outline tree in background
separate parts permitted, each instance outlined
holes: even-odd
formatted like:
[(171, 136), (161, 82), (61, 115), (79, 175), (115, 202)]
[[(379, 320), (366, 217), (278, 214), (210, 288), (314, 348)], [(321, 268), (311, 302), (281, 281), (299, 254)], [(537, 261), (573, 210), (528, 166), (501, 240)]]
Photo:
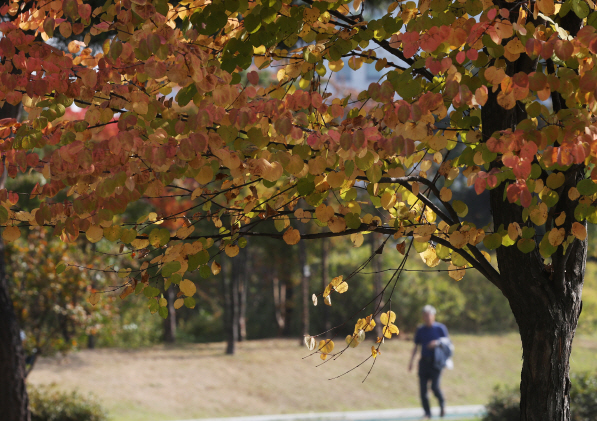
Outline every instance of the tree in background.
[[(569, 357), (580, 310), (587, 246), (586, 222), (597, 222), (594, 117), (596, 87), (597, 15), (584, 0), (512, 2), (498, 0), (393, 2), (379, 19), (363, 20), (363, 1), (193, 1), (170, 5), (166, 0), (109, 1), (96, 9), (78, 0), (55, 2), (13, 1), (0, 7), (8, 21), (1, 23), (0, 101), (12, 105), (23, 104), (29, 116), (22, 123), (12, 118), (1, 119), (2, 152), (9, 177), (33, 170), (40, 181), (30, 193), (41, 201), (33, 211), (21, 211), (18, 192), (0, 190), (0, 221), (5, 241), (16, 241), (27, 228), (47, 227), (64, 242), (74, 242), (82, 234), (93, 243), (106, 240), (137, 254), (141, 266), (118, 269), (123, 298), (133, 293), (145, 295), (150, 311), (166, 318), (170, 310), (164, 294), (170, 287), (177, 291), (173, 308), (194, 307), (197, 287), (187, 273), (197, 271), (202, 278), (220, 274), (223, 255), (234, 259), (254, 236), (278, 238), (290, 245), (310, 239), (347, 235), (357, 248), (371, 231), (387, 235), (379, 249), (402, 259), (377, 296), (353, 313), (354, 333), (346, 338), (348, 348), (360, 344), (378, 316), (386, 339), (398, 334), (391, 298), (409, 257), (417, 252), (432, 269), (446, 261), (446, 272), (457, 281), (472, 267), (507, 297), (522, 337), (521, 420), (569, 420)], [(366, 64), (375, 66), (380, 78), (355, 98), (335, 96), (326, 89), (327, 81), (347, 64), (354, 71)], [(128, 206), (148, 198), (172, 202), (172, 196), (188, 198), (189, 208), (169, 214), (148, 213), (131, 222), (122, 217)], [(491, 225), (477, 226), (466, 214), (484, 198), (453, 199), (454, 186), (465, 184), (478, 195), (490, 191), (484, 209), (494, 217)], [(10, 420), (27, 419), (25, 389), (13, 369), (0, 383), (17, 391), (7, 413)], [(374, 259), (374, 254), (344, 278), (336, 275), (319, 295), (328, 306), (348, 289), (348, 281)], [(59, 32), (65, 39), (91, 26), (88, 36), (68, 43), (69, 54), (44, 43)], [(339, 352), (332, 341), (306, 337), (307, 345), (324, 359)], [(275, 69), (275, 80), (264, 88), (256, 70), (248, 71), (246, 84), (240, 74), (251, 67)], [(86, 110), (81, 121), (58, 121), (73, 102)], [(99, 142), (92, 135), (110, 124), (118, 125), (118, 134)], [(0, 323), (0, 338), (14, 344), (14, 324)], [(106, 36), (101, 53), (86, 48), (93, 36)], [(296, 224), (312, 221), (322, 230), (302, 235)], [(379, 337), (369, 356), (374, 362), (384, 342)], [(286, 283), (286, 299), (294, 294), (293, 282)], [(11, 305), (0, 293), (0, 312)], [(92, 305), (100, 301), (100, 291), (89, 295)], [(490, 250), (496, 250), (497, 267), (491, 264)], [(0, 361), (0, 374), (8, 367)]]
[[(92, 291), (92, 283), (96, 289), (104, 290), (116, 282), (117, 278), (111, 270), (107, 273), (89, 270), (104, 263), (100, 256), (75, 244), (66, 244), (51, 236), (47, 232), (35, 230), (30, 232), (27, 238), (19, 239), (7, 247), (7, 268), (10, 274), (11, 292), (18, 320), (24, 336), (23, 344), (29, 360), (28, 372), (32, 369), (37, 355), (51, 355), (57, 352), (64, 352), (86, 345), (79, 343), (90, 335), (95, 335), (101, 328), (104, 321), (113, 317), (115, 303), (105, 299), (100, 305), (93, 307), (87, 303), (87, 298)], [(65, 261), (72, 262), (73, 268), (58, 275), (55, 270), (56, 263)]]

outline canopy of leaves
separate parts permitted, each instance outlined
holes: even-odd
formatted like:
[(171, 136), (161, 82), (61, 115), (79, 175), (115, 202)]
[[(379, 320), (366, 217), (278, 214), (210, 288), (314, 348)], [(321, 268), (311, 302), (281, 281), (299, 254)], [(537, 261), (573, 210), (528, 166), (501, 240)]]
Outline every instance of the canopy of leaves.
[[(91, 243), (105, 239), (138, 252), (141, 268), (120, 268), (124, 296), (144, 292), (152, 312), (167, 313), (157, 279), (179, 290), (177, 306), (193, 307), (196, 287), (184, 274), (196, 270), (204, 277), (220, 273), (219, 254), (234, 258), (251, 236), (268, 235), (292, 244), (324, 236), (349, 236), (355, 246), (363, 245), (363, 234), (376, 230), (400, 241), (396, 251), (407, 255), (415, 250), (430, 268), (447, 261), (449, 276), (459, 281), (471, 265), (487, 277), (496, 273), (487, 251), (512, 246), (527, 254), (536, 250), (546, 259), (566, 251), (573, 241), (586, 239), (586, 221), (597, 222), (596, 130), (593, 126), (596, 88), (597, 18), (593, 2), (540, 0), (522, 4), (481, 0), (428, 0), (392, 3), (380, 19), (362, 20), (362, 1), (188, 1), (172, 4), (164, 0), (110, 0), (95, 9), (81, 1), (13, 1), (0, 7), (0, 13), (11, 18), (1, 24), (0, 103), (23, 104), (28, 114), (26, 121), (0, 120), (2, 155), (10, 177), (33, 170), (41, 179), (30, 194), (40, 200), (39, 208), (20, 212), (17, 192), (0, 191), (0, 217), (5, 241), (17, 240), (23, 227), (47, 226), (66, 243), (85, 235)], [(469, 204), (452, 198), (456, 180), (479, 193), (505, 186), (503, 200), (522, 208), (523, 221), (504, 226), (478, 227), (467, 219)], [(354, 70), (373, 62), (380, 78), (355, 98), (336, 95), (325, 87), (345, 65)], [(510, 129), (482, 136), (481, 108), (494, 96), (502, 109), (523, 113)], [(59, 32), (65, 39), (88, 28), (90, 35), (110, 34), (101, 52), (95, 53), (83, 41), (73, 40), (65, 53), (45, 43)], [(176, 198), (185, 204), (124, 222), (122, 215), (128, 206), (144, 198), (172, 202)], [(350, 277), (336, 278), (322, 294), (326, 304), (348, 288)], [(303, 235), (290, 221), (315, 222), (321, 232)], [(86, 110), (78, 121), (60, 120), (72, 103)], [(532, 71), (513, 72), (510, 65), (522, 56), (533, 62)], [(576, 202), (573, 215), (556, 210), (562, 197)], [(390, 314), (378, 307), (374, 313), (386, 312), (385, 337), (398, 332)], [(370, 315), (357, 322), (357, 339), (375, 323)], [(93, 137), (107, 125), (117, 125), (118, 131), (105, 140)], [(571, 18), (579, 22), (578, 29), (566, 30), (560, 21)], [(264, 87), (259, 71), (276, 74)], [(323, 357), (333, 351), (326, 342), (317, 348)], [(579, 181), (574, 176), (580, 167), (585, 177)], [(265, 228), (271, 219), (277, 233)], [(401, 240), (411, 238), (408, 248)]]

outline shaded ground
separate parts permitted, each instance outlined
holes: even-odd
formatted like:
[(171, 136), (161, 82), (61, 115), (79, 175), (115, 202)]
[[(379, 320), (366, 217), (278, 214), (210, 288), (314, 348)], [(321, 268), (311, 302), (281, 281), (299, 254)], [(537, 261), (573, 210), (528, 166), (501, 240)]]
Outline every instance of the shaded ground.
[[(418, 407), (416, 372), (409, 373), (407, 367), (412, 347), (411, 341), (390, 340), (385, 344), (367, 381), (362, 383), (371, 365), (371, 360), (345, 376), (331, 381), (327, 380), (355, 366), (370, 355), (370, 344), (365, 343), (336, 360), (317, 367), (321, 361), (318, 356), (303, 359), (309, 352), (295, 340), (259, 340), (239, 344), (237, 356), (231, 357), (223, 354), (224, 343), (189, 345), (171, 348), (159, 347), (137, 350), (105, 349), (79, 352), (64, 358), (41, 358), (28, 381), (34, 384), (58, 383), (61, 388), (95, 393), (116, 421), (159, 421), (247, 415), (345, 411)], [(444, 373), (443, 386), (449, 405), (484, 404), (496, 383), (512, 385), (518, 383), (521, 364), (521, 348), (518, 334), (499, 336), (454, 335), (455, 351), (455, 369)], [(597, 339), (581, 337), (575, 340), (571, 363), (572, 371), (597, 370)]]

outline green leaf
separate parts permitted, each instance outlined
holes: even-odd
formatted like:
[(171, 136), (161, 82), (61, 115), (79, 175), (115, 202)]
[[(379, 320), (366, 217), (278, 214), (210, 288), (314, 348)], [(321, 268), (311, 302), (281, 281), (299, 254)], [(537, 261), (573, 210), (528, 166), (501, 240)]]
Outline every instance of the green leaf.
[(535, 249), (535, 241), (531, 239), (525, 238), (523, 238), (518, 240), (517, 245), (518, 249), (522, 252), (524, 253), (528, 253)]
[(581, 19), (583, 19), (589, 15), (589, 11), (590, 11), (589, 7), (585, 1), (583, 0), (573, 0), (572, 3), (572, 9), (577, 16)]
[(484, 237), (483, 242), (484, 246), (489, 250), (492, 250), (497, 248), (501, 246), (502, 244), (502, 236), (498, 233), (494, 233), (492, 234)]
[(159, 289), (154, 287), (148, 286), (143, 290), (143, 294), (147, 297), (150, 298), (156, 297), (160, 294), (160, 290)]
[(452, 204), (452, 206), (456, 212), (459, 217), (465, 217), (468, 213), (468, 207), (464, 202), (457, 200), (455, 200)]
[(67, 266), (64, 262), (61, 262), (56, 266), (55, 270), (56, 274), (60, 274), (64, 272), (66, 270)]
[(204, 265), (199, 268), (199, 273), (201, 277), (205, 279), (209, 278), (212, 274), (210, 267), (208, 265)]
[(422, 242), (417, 241), (413, 241), (413, 245), (415, 249), (418, 253), (421, 253), (427, 250), (429, 245), (430, 244), (426, 241)]
[(373, 154), (369, 151), (367, 151), (367, 152), (362, 158), (356, 157), (355, 158), (355, 162), (357, 167), (363, 171), (367, 171), (373, 164), (374, 162), (374, 158)]
[(176, 100), (179, 106), (183, 107), (187, 105), (197, 93), (198, 92), (196, 87), (194, 83), (191, 83), (191, 84), (184, 88), (180, 90), (176, 96)]
[(313, 181), (306, 178), (303, 178), (298, 181), (297, 185), (297, 189), (300, 196), (307, 196), (311, 194), (315, 189), (315, 185)]
[(166, 245), (170, 240), (170, 233), (167, 229), (163, 228), (154, 228), (149, 235), (149, 241), (151, 245), (157, 248)]
[(127, 244), (128, 244), (135, 240), (137, 235), (137, 231), (134, 229), (123, 229), (121, 232), (120, 239), (122, 243)]
[(192, 297), (186, 297), (184, 300), (184, 304), (187, 308), (191, 308), (191, 309), (195, 307), (196, 303), (195, 299)]
[(579, 182), (576, 187), (581, 195), (584, 195), (589, 196), (594, 194), (597, 193), (597, 184), (596, 184), (590, 179), (584, 179)]
[(156, 313), (159, 309), (159, 304), (157, 300), (153, 298), (149, 298), (148, 303), (148, 307), (151, 313), (152, 314)]
[(366, 173), (368, 180), (372, 183), (378, 183), (381, 178), (382, 174), (382, 170), (380, 166), (376, 165), (372, 165), (366, 172)]
[(159, 315), (164, 319), (166, 319), (168, 316), (168, 310), (167, 306), (165, 307), (159, 307), (158, 312)]
[(352, 229), (356, 229), (360, 227), (361, 223), (360, 216), (355, 213), (348, 213), (344, 216), (347, 227)]
[(172, 261), (165, 264), (164, 265), (162, 269), (162, 275), (166, 278), (170, 277), (171, 276), (181, 268), (181, 266), (180, 262), (176, 261)]

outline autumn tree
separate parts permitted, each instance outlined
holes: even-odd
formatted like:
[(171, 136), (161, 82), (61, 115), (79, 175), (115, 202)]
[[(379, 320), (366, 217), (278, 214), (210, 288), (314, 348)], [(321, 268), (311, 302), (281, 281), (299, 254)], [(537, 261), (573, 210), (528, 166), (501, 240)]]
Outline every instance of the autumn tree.
[[(434, 268), (446, 261), (445, 271), (457, 281), (472, 267), (505, 295), (518, 322), (523, 346), (520, 413), (523, 420), (569, 420), (569, 357), (580, 310), (587, 244), (586, 222), (597, 222), (595, 152), (597, 17), (591, 0), (532, 0), (523, 2), (496, 0), (427, 0), (392, 3), (379, 19), (366, 19), (363, 1), (189, 1), (171, 4), (164, 0), (115, 0), (95, 9), (79, 0), (13, 1), (0, 7), (7, 21), (0, 23), (0, 102), (7, 106), (22, 103), (28, 115), (22, 123), (13, 118), (1, 119), (2, 155), (10, 178), (32, 170), (41, 180), (30, 193), (42, 201), (33, 211), (20, 211), (18, 192), (0, 191), (0, 221), (5, 241), (14, 241), (24, 230), (44, 227), (67, 243), (83, 235), (91, 242), (108, 241), (139, 254), (140, 269), (120, 268), (123, 298), (134, 292), (146, 295), (150, 311), (168, 315), (168, 301), (163, 295), (172, 287), (177, 294), (173, 307), (193, 306), (197, 286), (184, 275), (194, 270), (204, 277), (219, 273), (221, 257), (234, 258), (256, 236), (276, 237), (291, 245), (310, 239), (345, 235), (358, 247), (372, 231), (386, 236), (376, 253), (394, 253), (401, 263), (364, 314), (355, 313), (354, 333), (347, 338), (347, 348), (360, 344), (378, 319), (388, 340), (398, 332), (390, 294), (409, 258), (418, 252), (425, 263)], [(326, 89), (344, 65), (356, 70), (364, 65), (376, 67), (380, 79), (355, 97), (336, 95)], [(151, 214), (129, 222), (122, 217), (128, 206), (145, 198), (167, 201), (184, 196), (192, 204), (171, 214)], [(468, 208), (483, 199), (457, 200), (451, 196), (457, 185), (465, 185), (479, 195), (489, 189), (485, 210), (493, 216), (492, 224), (477, 227), (467, 216)], [(334, 294), (347, 291), (351, 271), (338, 274), (318, 296), (331, 305)], [(68, 53), (54, 48), (49, 41), (58, 31), (65, 39), (90, 27), (88, 37), (68, 43)], [(307, 344), (324, 358), (338, 351), (332, 342), (307, 336)], [(85, 109), (84, 119), (68, 122), (58, 120), (73, 103)], [(113, 123), (119, 132), (106, 140), (93, 140), (94, 133)], [(8, 420), (28, 419), (22, 404), (13, 403)], [(296, 225), (314, 220), (321, 231), (302, 235)], [(16, 371), (5, 384), (26, 399)], [(108, 37), (99, 53), (87, 47), (94, 35)], [(16, 334), (0, 317), (0, 339)], [(260, 73), (272, 71), (268, 86), (260, 86)], [(379, 339), (369, 358), (378, 357), (383, 342)], [(0, 314), (9, 303), (0, 293)], [(95, 304), (102, 294), (95, 293), (88, 298)], [(498, 265), (490, 263), (493, 249)], [(369, 213), (363, 201), (377, 210)]]

